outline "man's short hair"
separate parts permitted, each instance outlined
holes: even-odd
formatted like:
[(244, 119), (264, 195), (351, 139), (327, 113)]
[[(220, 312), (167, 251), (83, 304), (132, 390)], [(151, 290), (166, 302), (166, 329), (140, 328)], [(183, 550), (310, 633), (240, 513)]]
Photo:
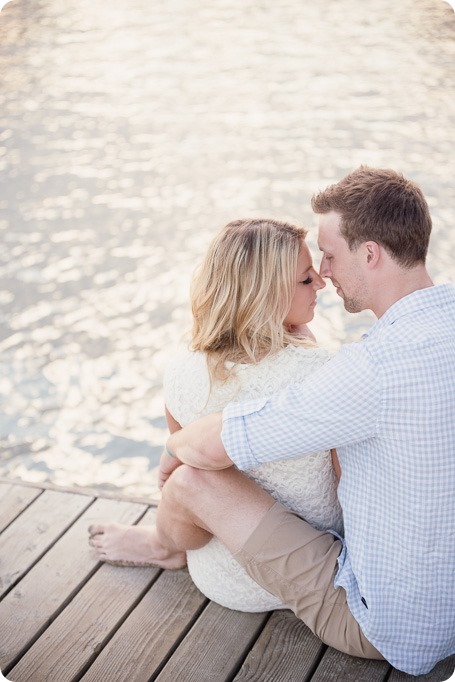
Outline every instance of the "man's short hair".
[(351, 251), (356, 249), (362, 243), (370, 240), (379, 243), (402, 267), (412, 267), (420, 262), (425, 263), (432, 225), (428, 205), (421, 190), (417, 184), (404, 178), (401, 174), (389, 169), (377, 169), (362, 165), (340, 181), (313, 196), (312, 207), (315, 213), (322, 214), (334, 211), (341, 215), (340, 230)]

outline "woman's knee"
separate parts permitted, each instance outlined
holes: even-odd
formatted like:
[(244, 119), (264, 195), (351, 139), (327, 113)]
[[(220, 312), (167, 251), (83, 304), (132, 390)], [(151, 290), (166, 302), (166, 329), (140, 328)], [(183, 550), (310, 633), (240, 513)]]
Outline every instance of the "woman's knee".
[(200, 496), (206, 489), (210, 490), (210, 481), (213, 480), (213, 474), (218, 473), (195, 468), (182, 463), (182, 465), (175, 469), (171, 476), (164, 486), (162, 491), (163, 497), (172, 498), (180, 504), (184, 504), (188, 501), (194, 503), (195, 495)]
[(210, 507), (216, 508), (224, 504), (231, 505), (242, 496), (242, 491), (245, 487), (249, 490), (243, 493), (248, 500), (252, 495), (250, 488), (256, 488), (263, 496), (267, 494), (247, 477), (233, 467), (220, 470), (202, 470), (183, 464), (172, 473), (163, 489), (163, 498), (166, 497), (175, 504), (197, 511), (201, 511)]

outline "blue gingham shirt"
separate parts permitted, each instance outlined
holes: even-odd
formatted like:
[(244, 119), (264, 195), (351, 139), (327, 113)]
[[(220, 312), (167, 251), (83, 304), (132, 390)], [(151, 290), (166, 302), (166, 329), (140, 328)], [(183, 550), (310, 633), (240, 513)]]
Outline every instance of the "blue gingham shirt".
[(400, 299), (381, 317), (359, 343), (345, 345), (336, 356), (304, 381), (266, 400), (230, 405), (224, 409), (222, 439), (229, 457), (240, 469), (333, 447), (337, 448), (342, 471), (338, 494), (344, 513), (345, 536), (334, 585), (346, 589), (349, 607), (367, 638), (393, 666), (414, 675), (428, 673), (439, 660), (455, 653), (455, 285), (443, 284), (420, 290)]

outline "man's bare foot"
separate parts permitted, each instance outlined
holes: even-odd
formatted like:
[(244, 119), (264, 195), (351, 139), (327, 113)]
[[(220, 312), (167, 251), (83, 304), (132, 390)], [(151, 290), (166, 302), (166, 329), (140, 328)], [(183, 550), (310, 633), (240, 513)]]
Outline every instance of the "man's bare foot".
[(154, 566), (167, 569), (176, 569), (183, 568), (186, 564), (186, 552), (173, 553), (159, 543), (155, 526), (131, 526), (115, 523), (92, 525), (89, 528), (89, 544), (94, 547), (100, 560), (117, 565), (132, 566)]

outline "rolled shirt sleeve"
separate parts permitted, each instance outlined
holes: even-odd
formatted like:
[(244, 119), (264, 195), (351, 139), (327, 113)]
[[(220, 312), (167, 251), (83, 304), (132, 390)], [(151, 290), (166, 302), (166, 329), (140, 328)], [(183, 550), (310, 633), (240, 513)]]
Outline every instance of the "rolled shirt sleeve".
[(286, 459), (320, 450), (338, 447), (374, 437), (381, 404), (381, 372), (362, 342), (344, 346), (335, 357), (302, 382), (291, 386), (270, 398), (228, 405), (223, 412), (222, 440), (227, 453), (239, 469), (254, 467), (268, 461)]

